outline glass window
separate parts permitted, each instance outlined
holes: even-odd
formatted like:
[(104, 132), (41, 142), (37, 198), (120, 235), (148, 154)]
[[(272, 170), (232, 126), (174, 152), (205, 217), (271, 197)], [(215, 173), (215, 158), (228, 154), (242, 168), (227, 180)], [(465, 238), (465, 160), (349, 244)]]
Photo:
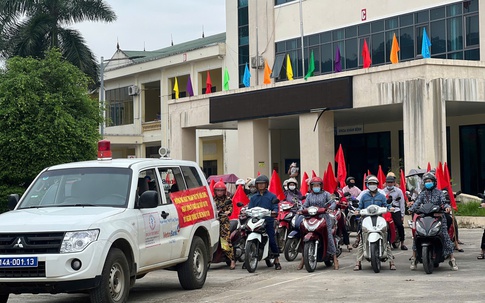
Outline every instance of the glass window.
[(475, 12), (478, 11), (478, 0), (466, 0), (468, 1), (463, 1), (463, 13)]
[(321, 46), (321, 73), (328, 73), (333, 71), (333, 67), (334, 57), (333, 53), (332, 44), (330, 43), (326, 43)]
[(286, 54), (277, 54), (275, 58), (274, 64), (273, 64), (271, 77), (274, 78), (280, 78), (283, 64), (285, 62)]
[[(390, 56), (392, 45), (394, 33), (395, 34), (398, 41), (398, 45), (400, 45), (399, 38), (399, 34), (394, 31), (387, 31), (386, 34), (385, 39), (386, 37), (386, 42), (385, 46), (386, 46), (385, 52), (386, 62), (390, 62)], [(400, 56), (400, 50), (398, 53), (398, 59)]]
[(244, 64), (249, 62), (249, 47), (247, 46), (242, 46), (244, 47), (239, 47), (239, 64)]
[(371, 37), (371, 43), (370, 47), (372, 48), (371, 52), (371, 56), (373, 63), (373, 65), (381, 64), (385, 62), (385, 56), (384, 37), (384, 33), (379, 33), (377, 34), (373, 34)]
[(372, 33), (374, 33), (379, 32), (384, 30), (384, 22), (383, 20), (379, 20), (371, 23), (371, 29)]
[(332, 40), (332, 32), (328, 31), (328, 32), (321, 33), (320, 36), (320, 42), (323, 43), (331, 42)]
[[(314, 73), (315, 75), (320, 73), (320, 49), (317, 45), (317, 47), (313, 47), (309, 49), (308, 57), (311, 53), (313, 50), (314, 55), (314, 59), (315, 69)], [(306, 60), (306, 73), (308, 70), (308, 60)]]
[(106, 114), (108, 118), (107, 125), (110, 126), (133, 124), (134, 119), (133, 104), (133, 97), (128, 95), (128, 87), (119, 88), (111, 90), (107, 90), (105, 94), (106, 98)]
[[(358, 59), (358, 64), (359, 66), (363, 66), (363, 59), (362, 54), (363, 50), (364, 40), (368, 42), (367, 43), (369, 51), (369, 53), (371, 49), (370, 46), (370, 38), (368, 35), (367, 37), (363, 37), (359, 38), (359, 42)], [(371, 60), (372, 62), (372, 58), (371, 56)]]
[(461, 50), (460, 52), (450, 53), (448, 53), (447, 58), (450, 59), (456, 59), (460, 60), (463, 59), (463, 53)]
[(297, 1), (295, 0), (275, 0), (275, 5), (278, 5), (290, 2)]
[(443, 6), (441, 7), (440, 7), (433, 9), (430, 10), (430, 19), (432, 20), (441, 19), (445, 17), (445, 7)]
[(238, 32), (239, 43), (240, 47), (242, 45), (248, 45), (249, 43), (249, 27), (247, 26), (242, 26), (240, 27), (239, 28), (239, 34)]
[(247, 25), (249, 24), (248, 13), (248, 9), (246, 8), (244, 9), (239, 9), (238, 12), (238, 25)]
[(413, 14), (408, 14), (400, 16), (400, 25), (403, 26), (408, 26), (413, 24), (414, 23)]
[(400, 29), (400, 50), (401, 60), (412, 59), (415, 57), (414, 48), (414, 27), (412, 26), (408, 26), (410, 27), (405, 27)]
[(285, 42), (276, 42), (275, 45), (275, 52), (278, 53), (285, 52), (286, 50), (286, 46)]
[(430, 27), (430, 32), (429, 34), (432, 45), (431, 46), (431, 53), (434, 54), (438, 54), (446, 52), (446, 35), (445, 20), (439, 20), (441, 21), (437, 21), (431, 22)]
[(465, 60), (472, 60), (479, 61), (480, 59), (480, 54), (479, 49), (474, 49), (472, 50), (466, 50), (465, 53)]
[(345, 46), (344, 41), (341, 41), (333, 43), (333, 49), (335, 52), (336, 55), (337, 53), (337, 46), (338, 46), (340, 53), (341, 62), (341, 66), (342, 70), (345, 70), (346, 68), (345, 55)]
[(314, 34), (316, 35), (311, 35), (309, 38), (308, 45), (312, 46), (313, 45), (317, 45), (321, 42), (319, 40), (320, 36), (319, 38), (320, 35), (318, 34)]
[(370, 23), (365, 23), (367, 24), (362, 24), (358, 26), (358, 35), (360, 36), (365, 35), (369, 35), (370, 33)]
[(343, 40), (345, 37), (345, 31), (342, 29), (337, 29), (339, 30), (334, 30), (332, 33), (333, 38), (334, 42), (336, 40)]
[(188, 189), (197, 188), (203, 186), (200, 176), (196, 168), (195, 167), (185, 166), (181, 166), (181, 170)]
[(466, 34), (466, 38), (465, 45), (467, 47), (477, 45), (479, 45), (479, 20), (478, 15), (471, 15), (473, 16), (469, 16), (465, 17)]
[(239, 8), (243, 7), (247, 7), (248, 5), (248, 0), (238, 0), (238, 6)]
[(345, 51), (346, 69), (358, 68), (358, 55), (357, 38), (352, 38), (354, 39), (349, 39), (345, 41)]
[[(422, 46), (423, 32), (423, 28), (424, 30), (425, 28), (429, 38), (429, 33), (430, 31), (428, 26), (417, 26), (416, 29), (415, 33), (416, 49), (416, 54), (421, 54)], [(430, 39), (431, 41), (431, 38)]]
[(447, 15), (448, 17), (453, 16), (457, 16), (461, 14), (462, 14), (462, 3), (458, 3), (456, 4), (448, 5), (447, 8)]
[(455, 18), (451, 18), (447, 19), (447, 37), (448, 51), (452, 51), (459, 50), (463, 49), (462, 22), (462, 17), (453, 17)]
[(351, 38), (357, 36), (357, 26), (352, 26), (345, 29), (345, 37), (347, 38)]
[(422, 11), (415, 13), (415, 20), (417, 24), (427, 22), (429, 21), (429, 11), (427, 10), (423, 11)]
[(470, 193), (480, 193), (484, 191), (485, 187), (485, 124), (477, 125), (460, 126), (460, 153), (461, 163), (460, 167), (461, 171), (460, 173), (461, 177), (461, 188), (463, 192)]
[(289, 50), (293, 50), (297, 49), (297, 39), (291, 39), (286, 42), (286, 49)]
[(392, 18), (386, 19), (385, 24), (386, 30), (390, 29), (394, 29), (398, 27), (398, 19), (399, 18), (396, 17)]

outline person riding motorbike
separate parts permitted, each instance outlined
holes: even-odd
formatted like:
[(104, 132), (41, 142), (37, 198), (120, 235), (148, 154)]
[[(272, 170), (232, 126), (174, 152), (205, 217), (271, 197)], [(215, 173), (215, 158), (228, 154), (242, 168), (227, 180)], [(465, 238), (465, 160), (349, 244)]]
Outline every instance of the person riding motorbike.
[(405, 234), (403, 225), (405, 212), (405, 199), (402, 191), (399, 187), (395, 186), (395, 177), (388, 174), (388, 177), (386, 177), (386, 186), (384, 189), (386, 195), (391, 202), (391, 205), (396, 209), (392, 213), (392, 219), (396, 227), (401, 243), (401, 250), (409, 250), (404, 244)]
[(247, 195), (249, 199), (257, 193), (257, 189), (255, 183), (255, 179), (251, 178), (248, 178), (246, 182)]
[[(301, 208), (304, 209), (313, 206), (334, 210), (336, 208), (336, 204), (334, 200), (331, 196), (327, 191), (323, 190), (323, 180), (319, 177), (313, 177), (310, 182), (310, 192), (307, 196), (305, 202)], [(333, 256), (334, 265), (334, 269), (337, 270), (339, 269), (339, 265), (337, 255), (334, 237), (332, 232), (334, 223), (333, 220), (328, 213), (322, 215), (325, 219), (327, 225), (328, 241), (327, 250), (327, 254)], [(297, 269), (302, 269), (304, 265), (304, 260), (302, 259)]]
[(295, 203), (300, 205), (301, 203), (305, 198), (301, 193), (299, 189), (298, 188), (298, 181), (294, 178), (289, 178), (287, 184), (288, 189), (289, 190), (285, 191), (285, 200), (291, 202)]
[(350, 176), (346, 178), (346, 186), (341, 190), (345, 193), (350, 193), (351, 197), (354, 198), (358, 197), (360, 195), (361, 191), (355, 184), (356, 184), (355, 178), (351, 176)]
[[(424, 189), (419, 194), (415, 201), (408, 210), (412, 213), (422, 204), (427, 203), (431, 203), (435, 205), (439, 205), (448, 214), (451, 210), (451, 206), (446, 201), (446, 199), (442, 191), (436, 188), (437, 180), (434, 174), (428, 172), (423, 175)], [(450, 258), (449, 264), (452, 270), (457, 271), (458, 267), (453, 253), (454, 245), (448, 233), (448, 226), (446, 217), (443, 214), (441, 230), (443, 238), (443, 256), (449, 256)], [(410, 270), (416, 270), (416, 247), (414, 239), (413, 242), (413, 256), (411, 259), (411, 263)]]
[[(278, 212), (278, 200), (275, 194), (271, 193), (268, 189), (269, 183), (268, 177), (264, 175), (259, 175), (255, 180), (255, 184), (257, 189), (257, 193), (251, 197), (248, 205), (248, 209), (255, 207), (261, 207), (272, 211), (276, 216)], [(279, 249), (276, 241), (275, 232), (275, 222), (273, 217), (268, 217), (265, 219), (266, 223), (266, 232), (268, 236), (269, 242), (270, 247), (273, 255), (275, 257), (274, 264), (276, 270), (281, 270), (281, 265), (279, 261)]]
[(226, 257), (231, 261), (230, 268), (231, 270), (235, 269), (235, 262), (233, 250), (232, 245), (230, 238), (230, 222), (229, 217), (232, 213), (233, 209), (233, 204), (231, 199), (227, 195), (227, 190), (226, 186), (223, 181), (218, 181), (214, 186), (214, 200), (216, 204), (218, 212), (218, 219), (220, 222), (220, 237), (226, 241), (229, 247), (223, 248)]
[[(378, 191), (378, 187), (379, 181), (375, 176), (370, 176), (367, 180), (367, 185), (368, 190), (363, 192), (359, 201), (359, 207), (356, 209), (359, 210), (366, 208), (371, 205), (376, 205), (381, 207), (385, 207), (392, 211), (395, 210), (387, 203), (386, 198), (383, 194)], [(364, 256), (363, 245), (363, 241), (360, 241), (358, 245), (357, 252), (357, 258), (356, 263), (354, 267), (354, 271), (357, 271), (361, 269), (361, 262)], [(393, 261), (394, 257), (391, 250), (390, 245), (387, 245), (387, 257), (389, 260), (390, 270), (396, 270), (396, 267)], [(387, 239), (387, 235), (384, 235), (384, 239)]]

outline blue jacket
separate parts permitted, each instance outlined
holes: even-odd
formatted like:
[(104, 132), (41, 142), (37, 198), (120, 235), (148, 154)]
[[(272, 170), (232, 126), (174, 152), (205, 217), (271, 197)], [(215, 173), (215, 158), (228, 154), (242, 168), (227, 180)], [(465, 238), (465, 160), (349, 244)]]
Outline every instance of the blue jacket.
[(359, 204), (358, 209), (364, 209), (371, 205), (376, 205), (381, 207), (385, 207), (389, 209), (391, 205), (387, 204), (386, 197), (382, 194), (379, 192), (374, 196), (373, 197), (369, 191), (364, 193), (359, 201)]
[[(254, 207), (261, 207), (275, 212), (278, 213), (279, 207), (278, 209), (278, 204), (273, 204), (273, 200), (277, 199), (276, 195), (266, 190), (262, 195), (258, 192), (250, 198), (250, 201), (248, 205), (248, 209), (250, 209)], [(270, 217), (266, 219), (266, 224), (273, 223), (274, 223), (274, 218)]]

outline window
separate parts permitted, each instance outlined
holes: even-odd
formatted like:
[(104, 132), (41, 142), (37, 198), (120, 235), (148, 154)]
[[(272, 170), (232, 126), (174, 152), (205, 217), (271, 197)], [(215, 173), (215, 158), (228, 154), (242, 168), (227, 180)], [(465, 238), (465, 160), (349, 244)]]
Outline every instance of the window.
[(465, 17), (465, 47), (467, 48), (471, 46), (474, 46), (479, 45), (479, 20), (478, 15), (471, 15), (473, 16), (469, 16)]
[(170, 193), (178, 192), (178, 191), (187, 189), (184, 181), (183, 176), (179, 167), (163, 167), (158, 169), (161, 177), (165, 195), (167, 203), (172, 203), (172, 200), (170, 198)]
[(446, 52), (446, 33), (445, 20), (441, 20), (439, 21), (431, 22), (430, 27), (430, 33), (428, 34), (431, 42), (432, 43), (431, 48), (431, 53), (434, 54), (438, 54)]
[(401, 60), (412, 59), (415, 57), (414, 48), (414, 28), (411, 26), (403, 28), (400, 29), (400, 52)]
[(345, 41), (345, 53), (346, 67), (347, 69), (356, 68), (358, 67), (358, 58), (360, 58), (363, 56), (359, 55), (358, 56), (358, 51), (357, 38), (352, 38), (354, 39), (349, 39)]
[(188, 189), (195, 188), (197, 188), (203, 186), (203, 183), (197, 170), (195, 167), (186, 166), (182, 166), (181, 169)]
[(150, 169), (139, 172), (138, 180), (137, 193), (138, 197), (142, 195), (144, 192), (149, 190), (158, 192), (158, 199), (159, 197), (158, 205), (162, 204), (161, 203), (161, 197), (160, 193), (159, 188), (158, 178), (156, 174), (155, 169)]
[(384, 33), (380, 33), (376, 34), (371, 35), (371, 57), (374, 65), (386, 62), (385, 61), (384, 42)]
[(133, 97), (128, 95), (128, 87), (124, 87), (120, 88), (106, 91), (106, 114), (108, 119), (107, 124), (109, 126), (115, 126), (122, 125), (133, 124), (134, 119), (133, 108)]
[(285, 54), (277, 54), (275, 60), (274, 65), (273, 65), (271, 77), (274, 78), (286, 78), (286, 66), (285, 64), (284, 74), (282, 74), (282, 67), (284, 63), (286, 63), (285, 57), (286, 58)]
[(297, 1), (295, 0), (275, 0), (275, 5), (280, 5), (285, 3)]
[(447, 19), (447, 39), (448, 51), (452, 51), (459, 50), (463, 49), (462, 22), (462, 17), (455, 17), (453, 18)]

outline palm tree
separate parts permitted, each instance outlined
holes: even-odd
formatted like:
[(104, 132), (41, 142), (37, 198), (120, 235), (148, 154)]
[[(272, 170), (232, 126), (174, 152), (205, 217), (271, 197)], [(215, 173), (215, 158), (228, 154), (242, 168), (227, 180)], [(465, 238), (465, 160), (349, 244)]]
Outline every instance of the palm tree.
[(58, 48), (65, 59), (82, 70), (86, 74), (97, 83), (98, 75), (98, 62), (79, 31), (66, 27), (76, 23), (86, 21), (98, 21), (111, 22), (116, 20), (116, 15), (109, 5), (100, 0), (0, 0), (0, 56), (6, 59), (13, 56), (43, 58), (46, 50), (53, 48)]

